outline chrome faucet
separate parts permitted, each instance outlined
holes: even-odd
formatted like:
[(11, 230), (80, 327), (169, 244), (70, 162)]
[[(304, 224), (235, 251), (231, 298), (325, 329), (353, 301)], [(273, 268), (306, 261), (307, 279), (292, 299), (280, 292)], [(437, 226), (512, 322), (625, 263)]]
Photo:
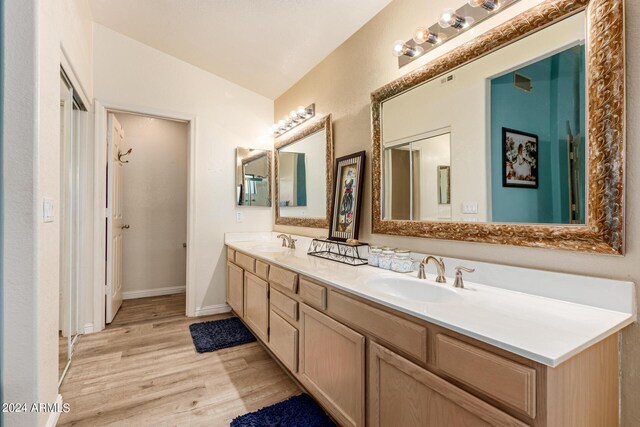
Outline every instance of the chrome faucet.
[(475, 269), (465, 267), (461, 266), (459, 266), (455, 268), (456, 272), (455, 276), (454, 285), (452, 285), (456, 288), (464, 288), (464, 285), (462, 271), (471, 273), (475, 271)]
[(436, 258), (432, 256), (426, 256), (420, 264), (418, 278), (421, 279), (426, 279), (425, 267), (430, 261), (434, 261), (437, 269), (437, 276), (435, 280), (438, 283), (446, 283), (445, 270), (445, 265), (442, 257)]
[(291, 235), (281, 234), (280, 234), (276, 237), (282, 239), (282, 247), (287, 247), (291, 249), (296, 249), (295, 241), (296, 243), (297, 239), (292, 239)]

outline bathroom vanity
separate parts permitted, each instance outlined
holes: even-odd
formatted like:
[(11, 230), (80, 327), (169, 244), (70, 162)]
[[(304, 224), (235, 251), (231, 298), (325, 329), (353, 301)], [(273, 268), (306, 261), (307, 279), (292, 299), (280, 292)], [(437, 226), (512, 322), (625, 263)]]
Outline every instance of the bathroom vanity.
[[(634, 284), (544, 272), (531, 279), (532, 270), (472, 262), (478, 271), (510, 279), (524, 273), (528, 278), (521, 285), (487, 286), (474, 282), (474, 275), (465, 276), (465, 289), (453, 289), (450, 275), (447, 284), (435, 284), (433, 270), (427, 270), (427, 280), (418, 280), (415, 274), (392, 273), (369, 266), (353, 267), (306, 255), (307, 240), (299, 237), (298, 250), (283, 248), (271, 233), (260, 234), (227, 234), (227, 286), (228, 304), (286, 370), (313, 396), (339, 424), (347, 426), (485, 425), (510, 426), (618, 426), (618, 336), (616, 332), (635, 320)], [(541, 279), (538, 294), (528, 292), (528, 284)], [(583, 292), (574, 298), (570, 294), (580, 285)], [(557, 299), (543, 293), (556, 292)], [(444, 261), (452, 269), (451, 260)]]

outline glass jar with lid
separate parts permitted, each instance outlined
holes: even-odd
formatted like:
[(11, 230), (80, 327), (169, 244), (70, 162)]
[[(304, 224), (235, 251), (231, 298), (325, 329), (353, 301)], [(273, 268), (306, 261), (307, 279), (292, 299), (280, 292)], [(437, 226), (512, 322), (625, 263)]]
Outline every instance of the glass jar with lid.
[(393, 257), (391, 261), (391, 269), (396, 272), (405, 273), (413, 271), (414, 261), (410, 258), (411, 253), (407, 250), (396, 250)]
[(368, 260), (368, 264), (371, 266), (378, 267), (379, 265), (379, 259), (382, 253), (382, 248), (375, 246), (370, 246), (369, 249)]
[(379, 267), (388, 270), (392, 269), (391, 268), (392, 260), (395, 254), (395, 250), (392, 248), (383, 248), (382, 252), (379, 258)]

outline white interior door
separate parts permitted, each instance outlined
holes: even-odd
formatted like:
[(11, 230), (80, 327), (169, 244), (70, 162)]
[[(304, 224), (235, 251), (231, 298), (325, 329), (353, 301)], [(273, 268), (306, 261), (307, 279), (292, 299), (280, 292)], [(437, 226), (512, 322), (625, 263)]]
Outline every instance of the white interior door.
[(107, 139), (108, 143), (107, 182), (107, 245), (106, 268), (106, 323), (111, 323), (122, 303), (122, 295), (123, 273), (122, 267), (123, 261), (123, 231), (125, 226), (123, 218), (123, 165), (118, 158), (119, 153), (124, 152), (124, 132), (115, 115), (110, 113), (108, 117), (108, 130)]

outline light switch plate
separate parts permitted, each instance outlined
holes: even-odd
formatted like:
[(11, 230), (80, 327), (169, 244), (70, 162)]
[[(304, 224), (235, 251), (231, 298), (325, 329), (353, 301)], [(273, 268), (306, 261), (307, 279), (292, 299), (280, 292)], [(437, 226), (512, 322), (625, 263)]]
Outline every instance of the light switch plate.
[(54, 200), (50, 198), (44, 198), (43, 201), (43, 222), (46, 223), (50, 223), (54, 222), (55, 217), (54, 206)]

